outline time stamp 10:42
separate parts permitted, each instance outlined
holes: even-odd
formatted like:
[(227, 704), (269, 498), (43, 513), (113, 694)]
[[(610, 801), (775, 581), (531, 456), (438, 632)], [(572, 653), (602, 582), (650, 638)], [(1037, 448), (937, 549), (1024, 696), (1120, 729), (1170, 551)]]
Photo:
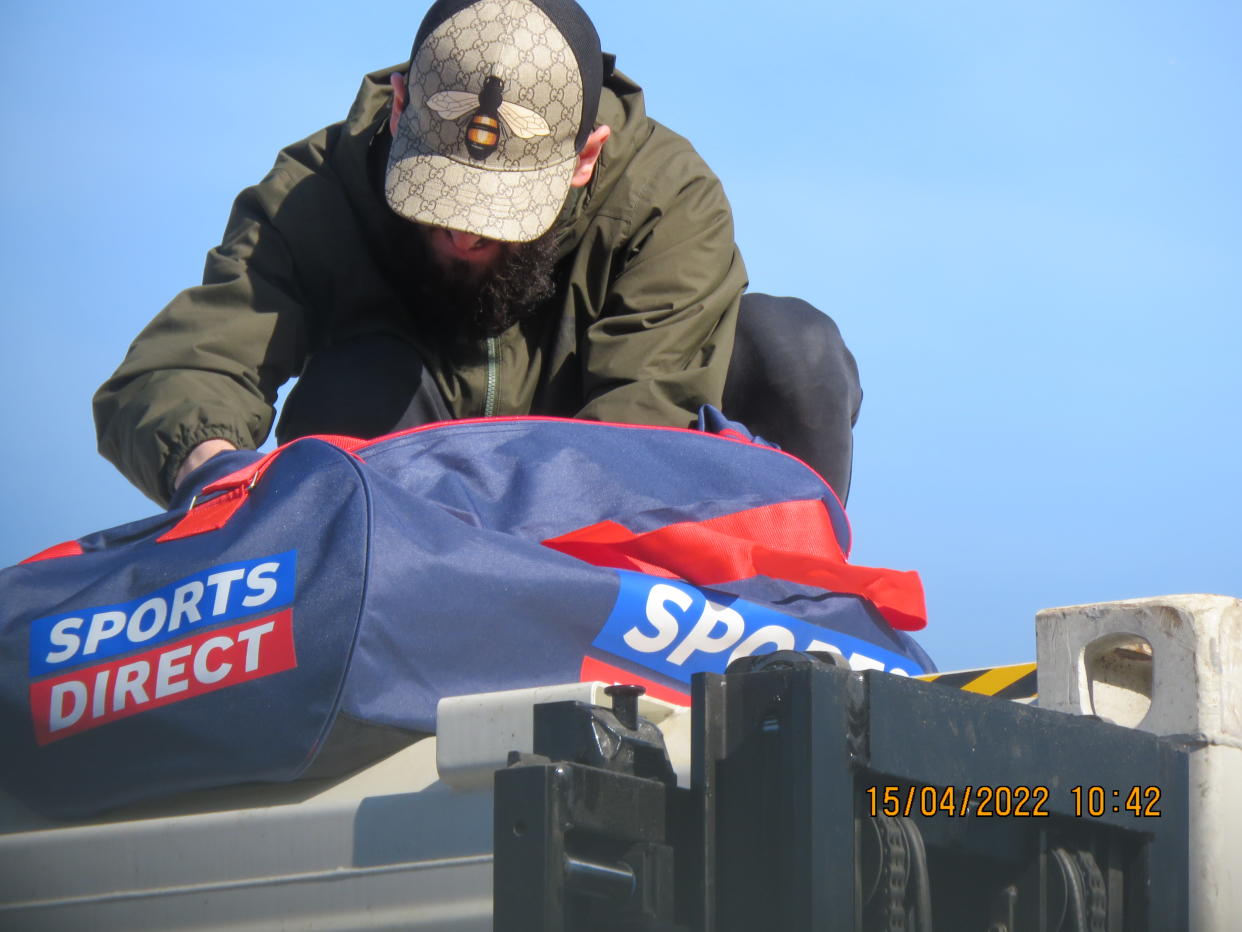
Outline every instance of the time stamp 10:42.
[[(946, 787), (880, 784), (866, 787), (864, 797), (867, 813), (872, 817), (883, 815), (893, 817), (919, 815), (930, 818), (939, 815), (963, 817), (1049, 817), (1050, 788), (1042, 785), (952, 785)], [(1108, 813), (1120, 814), (1127, 813), (1137, 818), (1159, 817), (1161, 792), (1159, 786), (1137, 786), (1115, 789), (1097, 785), (1069, 787), (1070, 808), (1057, 811), (1077, 817), (1101, 818)]]

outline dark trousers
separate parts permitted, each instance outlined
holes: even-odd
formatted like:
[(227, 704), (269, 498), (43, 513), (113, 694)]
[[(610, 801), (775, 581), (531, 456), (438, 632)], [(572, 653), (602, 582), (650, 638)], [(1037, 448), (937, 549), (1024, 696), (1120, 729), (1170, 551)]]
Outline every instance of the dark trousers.
[[(723, 413), (813, 466), (829, 483), (844, 502), (848, 494), (852, 463), (852, 430), (862, 398), (856, 365), (833, 320), (800, 299), (749, 293), (743, 296), (736, 340), (724, 391)], [(452, 419), (452, 415), (413, 346), (389, 334), (368, 334), (320, 351), (312, 358), (287, 398), (276, 431), (279, 443), (310, 434), (327, 433), (368, 438), (434, 421)]]

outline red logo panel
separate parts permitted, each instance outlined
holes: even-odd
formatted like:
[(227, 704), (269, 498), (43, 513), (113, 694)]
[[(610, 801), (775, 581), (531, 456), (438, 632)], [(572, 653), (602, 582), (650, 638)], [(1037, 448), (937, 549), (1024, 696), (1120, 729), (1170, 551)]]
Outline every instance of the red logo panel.
[(143, 652), (30, 684), (30, 699), (36, 739), (42, 745), (146, 711), (297, 667), (292, 628), (292, 609), (287, 609), (270, 616), (208, 631)]

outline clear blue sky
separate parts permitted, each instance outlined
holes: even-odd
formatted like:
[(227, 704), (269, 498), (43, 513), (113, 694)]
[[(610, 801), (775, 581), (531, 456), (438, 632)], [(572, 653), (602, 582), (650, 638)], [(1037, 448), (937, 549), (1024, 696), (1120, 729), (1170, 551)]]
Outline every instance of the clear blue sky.
[[(859, 427), (851, 510), (856, 562), (920, 570), (932, 619), (921, 640), (944, 669), (1034, 658), (1033, 615), (1040, 607), (1177, 592), (1242, 593), (1242, 7), (1234, 0), (978, 0), (725, 4), (701, 0), (585, 0), (607, 48), (646, 90), (650, 113), (692, 140), (725, 183), (755, 290), (804, 296), (836, 319), (859, 360), (866, 396)], [(154, 508), (96, 455), (88, 400), (146, 321), (181, 288), (198, 281), (205, 251), (218, 240), (235, 192), (264, 176), (278, 148), (344, 116), (363, 73), (404, 59), (424, 8), (418, 3), (11, 2), (0, 10), (0, 275), (4, 337), (0, 344), (0, 420), (7, 443), (0, 465), (0, 566), (15, 562), (49, 544), (149, 514)]]

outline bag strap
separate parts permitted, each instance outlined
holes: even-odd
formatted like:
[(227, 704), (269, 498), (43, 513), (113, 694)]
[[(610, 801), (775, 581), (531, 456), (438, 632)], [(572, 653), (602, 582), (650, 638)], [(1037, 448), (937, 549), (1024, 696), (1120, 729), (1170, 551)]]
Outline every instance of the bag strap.
[(605, 521), (541, 542), (546, 546), (598, 566), (632, 570), (706, 586), (762, 575), (832, 591), (858, 595), (870, 601), (893, 628), (910, 631), (926, 627), (926, 610), (921, 582), (916, 572), (848, 565), (834, 534), (828, 512), (820, 500), (797, 500), (761, 506), (698, 522), (680, 522), (638, 534), (613, 521)]
[(27, 564), (45, 560), (69, 556), (79, 555), (83, 553), (83, 548), (77, 540), (71, 540), (56, 544), (20, 561), (21, 564)]
[[(336, 435), (316, 435), (296, 439), (278, 447), (261, 458), (234, 472), (220, 478), (206, 485), (191, 502), (184, 516), (168, 531), (156, 538), (156, 543), (180, 539), (223, 528), (248, 498), (250, 491), (281, 454), (293, 444), (309, 439), (326, 442), (359, 459), (354, 450), (373, 441)], [(207, 496), (216, 496), (203, 500)]]

